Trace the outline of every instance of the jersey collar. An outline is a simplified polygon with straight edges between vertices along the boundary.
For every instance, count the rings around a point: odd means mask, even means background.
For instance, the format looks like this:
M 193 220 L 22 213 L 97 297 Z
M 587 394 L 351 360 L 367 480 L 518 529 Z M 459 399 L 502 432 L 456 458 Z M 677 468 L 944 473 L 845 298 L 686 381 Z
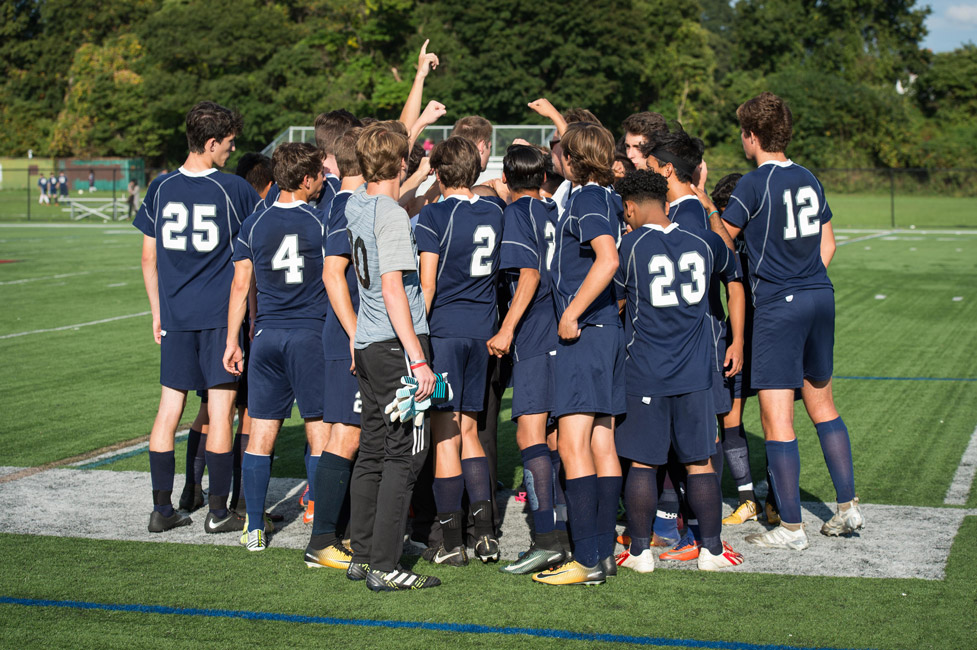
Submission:
M 761 167 L 767 165 L 774 165 L 780 167 L 787 167 L 793 165 L 793 161 L 789 159 L 784 161 L 769 160 L 758 166 Z
M 200 172 L 196 172 L 190 171 L 185 168 L 181 166 L 178 170 L 183 175 L 190 177 L 204 177 L 209 175 L 218 171 L 218 169 L 213 167 L 207 170 Z
M 694 194 L 687 194 L 689 195 L 684 195 L 669 203 L 670 207 L 674 207 L 683 202 L 689 200 L 694 200 L 699 201 Z
M 657 224 L 645 224 L 641 227 L 662 232 L 667 234 L 679 228 L 678 224 L 673 222 L 667 227 L 663 227 Z
M 307 205 L 307 202 L 302 200 L 297 200 L 290 202 L 281 202 L 276 200 L 273 204 L 273 207 L 283 208 L 288 209 L 298 207 L 302 205 Z
M 469 200 L 469 198 L 459 194 L 451 194 L 443 198 L 447 199 L 455 199 L 463 201 L 467 201 L 473 205 L 481 197 L 475 193 Z

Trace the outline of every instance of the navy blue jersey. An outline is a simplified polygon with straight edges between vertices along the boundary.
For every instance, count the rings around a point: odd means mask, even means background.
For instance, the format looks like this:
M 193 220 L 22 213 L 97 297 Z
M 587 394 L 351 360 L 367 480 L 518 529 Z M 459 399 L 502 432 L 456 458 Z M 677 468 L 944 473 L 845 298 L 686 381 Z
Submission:
M 331 174 L 327 173 L 319 196 L 314 199 L 313 204 L 317 206 L 324 207 L 329 206 L 340 190 L 341 186 L 341 179 Z
M 321 331 L 325 318 L 328 301 L 322 280 L 323 242 L 323 226 L 318 215 L 303 200 L 287 203 L 276 202 L 269 208 L 253 214 L 245 220 L 237 239 L 234 254 L 234 261 L 249 259 L 253 263 L 258 302 L 257 307 L 256 328 L 307 328 Z
M 566 209 L 562 214 L 557 225 L 555 253 L 550 268 L 557 321 L 561 318 L 595 261 L 596 255 L 589 243 L 598 236 L 610 235 L 616 243 L 620 239 L 622 206 L 620 197 L 611 189 L 591 183 L 573 191 Z M 578 319 L 578 325 L 619 325 L 618 309 L 612 282 L 588 307 Z
M 48 186 L 48 179 L 42 176 L 38 180 L 38 185 L 42 193 L 44 193 Z
M 346 203 L 353 192 L 341 191 L 333 199 L 329 207 L 330 211 L 323 235 L 324 256 L 341 256 L 351 261 L 351 249 L 347 232 L 347 224 L 345 212 Z M 326 317 L 323 333 L 324 355 L 326 360 L 350 360 L 349 338 L 331 306 Z M 350 263 L 346 269 L 345 278 L 355 312 L 359 310 L 359 297 L 357 281 L 354 266 Z
M 810 171 L 789 161 L 783 162 L 769 161 L 742 177 L 733 192 L 723 216 L 724 220 L 743 230 L 749 264 L 750 280 L 754 304 L 759 305 L 785 296 L 796 290 L 832 287 L 820 255 L 821 225 L 830 221 L 832 214 L 819 181 Z
M 421 211 L 415 230 L 418 251 L 439 254 L 436 291 L 429 316 L 431 336 L 479 339 L 490 339 L 496 331 L 497 317 L 496 277 L 499 266 L 499 250 L 502 239 L 504 202 L 496 198 L 475 196 L 470 200 L 464 197 L 449 196 L 443 201 L 425 206 Z
M 278 198 L 280 194 L 280 190 L 277 183 L 272 182 L 265 196 L 255 207 L 254 211 L 257 212 L 271 207 Z
M 619 250 L 620 262 L 615 281 L 626 301 L 627 314 L 625 336 L 627 353 L 626 382 L 627 394 L 645 397 L 662 397 L 709 389 L 713 380 L 712 360 L 715 356 L 715 343 L 712 339 L 707 297 L 711 282 L 718 273 L 728 281 L 738 277 L 734 255 L 719 236 L 709 231 L 683 229 L 673 222 L 666 228 L 648 224 L 624 236 Z
M 556 349 L 558 338 L 554 316 L 551 284 L 549 274 L 546 269 L 548 259 L 555 253 L 556 224 L 559 220 L 557 204 L 552 201 L 522 197 L 505 208 L 504 215 L 504 236 L 500 252 L 500 268 L 506 271 L 510 285 L 510 295 L 515 295 L 520 268 L 537 269 L 540 274 L 540 284 L 533 299 L 516 328 L 513 343 L 515 360 L 525 359 Z
M 164 330 L 185 331 L 227 327 L 228 302 L 234 271 L 231 263 L 235 239 L 242 223 L 261 198 L 243 178 L 213 169 L 203 172 L 190 172 L 182 168 L 177 171 L 158 177 L 151 182 L 144 201 L 132 224 L 146 235 L 155 238 L 157 262 L 161 325 Z

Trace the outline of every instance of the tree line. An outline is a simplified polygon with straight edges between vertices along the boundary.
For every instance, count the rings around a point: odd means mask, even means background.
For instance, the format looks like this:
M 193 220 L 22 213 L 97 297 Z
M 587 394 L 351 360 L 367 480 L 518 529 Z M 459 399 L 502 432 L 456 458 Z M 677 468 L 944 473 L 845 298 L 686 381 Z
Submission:
M 977 45 L 935 54 L 920 47 L 929 10 L 910 0 L 737 0 L 629 0 L 484 0 L 479 3 L 457 0 L 2 0 L 0 12 L 0 155 L 91 156 L 141 156 L 158 166 L 171 166 L 184 156 L 183 118 L 188 107 L 204 97 L 237 109 L 246 119 L 238 150 L 258 150 L 289 125 L 309 125 L 318 112 L 343 107 L 359 115 L 396 118 L 408 93 L 420 44 L 428 37 L 442 64 L 428 78 L 425 97 L 446 104 L 445 124 L 465 114 L 481 114 L 496 123 L 532 123 L 540 120 L 525 104 L 544 95 L 559 108 L 587 107 L 615 131 L 626 114 L 642 110 L 656 110 L 706 141 L 710 161 L 731 166 L 742 162 L 735 111 L 740 102 L 766 89 L 785 97 L 795 114 L 795 135 L 789 154 L 810 167 L 952 167 L 977 166 Z

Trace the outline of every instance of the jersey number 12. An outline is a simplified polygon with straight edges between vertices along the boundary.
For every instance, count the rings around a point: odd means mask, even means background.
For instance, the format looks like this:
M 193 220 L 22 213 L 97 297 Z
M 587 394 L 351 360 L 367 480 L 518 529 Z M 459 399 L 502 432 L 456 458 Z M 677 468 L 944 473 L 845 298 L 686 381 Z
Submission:
M 811 186 L 805 186 L 797 190 L 795 197 L 792 200 L 790 188 L 784 191 L 783 198 L 786 210 L 786 223 L 784 231 L 784 240 L 792 240 L 797 238 L 799 228 L 801 237 L 815 236 L 820 230 L 820 221 L 818 217 L 820 205 L 817 194 Z M 799 209 L 795 219 L 795 206 Z

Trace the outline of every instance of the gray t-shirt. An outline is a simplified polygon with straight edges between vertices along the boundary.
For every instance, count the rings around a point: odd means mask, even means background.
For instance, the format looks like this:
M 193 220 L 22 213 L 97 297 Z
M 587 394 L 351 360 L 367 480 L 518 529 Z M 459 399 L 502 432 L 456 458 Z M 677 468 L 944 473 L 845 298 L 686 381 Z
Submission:
M 364 189 L 358 189 L 348 200 L 345 210 L 353 264 L 359 283 L 360 301 L 354 347 L 361 350 L 373 343 L 397 338 L 384 304 L 381 287 L 381 275 L 393 271 L 401 271 L 416 334 L 428 334 L 429 330 L 426 318 L 425 305 L 418 272 L 417 249 L 406 211 L 387 195 L 368 195 Z

